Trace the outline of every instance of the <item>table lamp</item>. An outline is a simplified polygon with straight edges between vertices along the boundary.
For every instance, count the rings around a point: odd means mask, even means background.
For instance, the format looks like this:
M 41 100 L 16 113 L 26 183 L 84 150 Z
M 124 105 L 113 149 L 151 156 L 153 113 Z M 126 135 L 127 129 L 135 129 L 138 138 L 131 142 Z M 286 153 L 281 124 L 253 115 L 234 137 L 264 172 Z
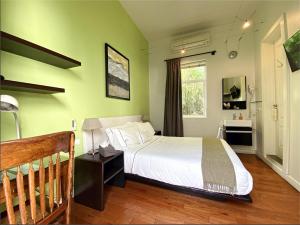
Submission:
M 88 154 L 92 154 L 93 155 L 97 153 L 97 151 L 95 151 L 94 146 L 94 130 L 100 129 L 102 126 L 99 120 L 100 119 L 94 118 L 87 118 L 89 119 L 85 119 L 82 127 L 82 130 L 87 131 L 91 131 L 92 133 L 92 150 L 88 151 Z
M 19 121 L 18 118 L 17 113 L 19 110 L 19 106 L 18 102 L 13 96 L 7 95 L 0 95 L 0 111 L 3 112 L 9 112 L 13 113 L 13 114 L 15 121 L 17 136 L 18 140 L 19 139 L 21 138 L 21 134 Z

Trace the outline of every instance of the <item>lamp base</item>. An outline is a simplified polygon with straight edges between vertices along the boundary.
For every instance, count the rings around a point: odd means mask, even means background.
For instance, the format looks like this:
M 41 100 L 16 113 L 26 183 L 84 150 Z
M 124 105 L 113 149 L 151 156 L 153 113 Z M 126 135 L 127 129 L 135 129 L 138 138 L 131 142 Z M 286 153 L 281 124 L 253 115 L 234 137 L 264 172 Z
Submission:
M 88 151 L 88 154 L 93 155 L 97 154 L 99 151 L 98 149 L 94 149 L 94 152 L 93 149 L 92 149 Z

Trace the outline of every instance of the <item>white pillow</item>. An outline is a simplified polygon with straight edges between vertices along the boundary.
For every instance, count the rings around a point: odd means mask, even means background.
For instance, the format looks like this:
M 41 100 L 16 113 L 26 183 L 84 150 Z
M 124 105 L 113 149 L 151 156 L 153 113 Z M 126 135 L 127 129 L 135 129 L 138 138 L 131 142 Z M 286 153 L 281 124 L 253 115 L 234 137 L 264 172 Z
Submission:
M 132 124 L 128 125 L 130 126 L 126 126 L 119 128 L 118 128 L 122 137 L 124 142 L 125 142 L 126 146 L 142 144 L 142 140 L 141 139 L 139 130 L 137 126 Z
M 123 150 L 124 147 L 126 147 L 126 144 L 123 139 L 119 130 L 120 127 L 112 127 L 110 128 L 106 128 L 105 131 L 109 139 L 110 144 L 117 150 Z
M 143 143 L 145 143 L 153 139 L 155 132 L 155 131 L 152 126 L 149 122 L 144 122 L 146 123 L 138 123 L 137 125 L 139 129 L 142 142 Z

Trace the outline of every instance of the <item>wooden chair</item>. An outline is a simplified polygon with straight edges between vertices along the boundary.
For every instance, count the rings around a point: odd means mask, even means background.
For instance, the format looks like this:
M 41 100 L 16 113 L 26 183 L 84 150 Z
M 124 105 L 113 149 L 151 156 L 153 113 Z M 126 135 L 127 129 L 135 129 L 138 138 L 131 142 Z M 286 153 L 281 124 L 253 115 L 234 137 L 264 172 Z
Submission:
M 0 186 L 0 197 L 6 205 L 7 223 L 12 224 L 19 223 L 49 224 L 61 218 L 60 222 L 70 223 L 70 206 L 72 187 L 72 182 L 74 159 L 74 132 L 61 132 L 52 134 L 18 140 L 3 142 L 1 143 L 0 160 L 0 170 L 2 173 L 2 183 Z M 69 159 L 61 163 L 62 152 L 68 153 Z M 10 171 L 15 168 L 15 178 Z M 28 167 L 28 171 L 24 173 L 24 165 Z M 1 223 L 5 223 L 5 219 L 1 218 Z M 37 164 L 38 171 L 33 170 Z M 53 161 L 53 156 L 57 159 Z M 16 200 L 18 204 L 14 206 Z

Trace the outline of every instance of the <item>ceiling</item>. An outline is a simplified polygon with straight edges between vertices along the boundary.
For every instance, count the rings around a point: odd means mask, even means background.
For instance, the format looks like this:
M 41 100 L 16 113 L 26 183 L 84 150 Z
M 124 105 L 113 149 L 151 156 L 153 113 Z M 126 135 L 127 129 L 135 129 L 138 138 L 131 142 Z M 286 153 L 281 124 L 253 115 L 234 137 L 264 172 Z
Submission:
M 251 0 L 121 0 L 121 3 L 130 16 L 145 36 L 148 41 L 154 41 L 163 38 L 200 30 L 222 25 L 232 24 L 236 16 L 245 19 L 251 15 L 255 10 L 259 3 L 259 1 Z

